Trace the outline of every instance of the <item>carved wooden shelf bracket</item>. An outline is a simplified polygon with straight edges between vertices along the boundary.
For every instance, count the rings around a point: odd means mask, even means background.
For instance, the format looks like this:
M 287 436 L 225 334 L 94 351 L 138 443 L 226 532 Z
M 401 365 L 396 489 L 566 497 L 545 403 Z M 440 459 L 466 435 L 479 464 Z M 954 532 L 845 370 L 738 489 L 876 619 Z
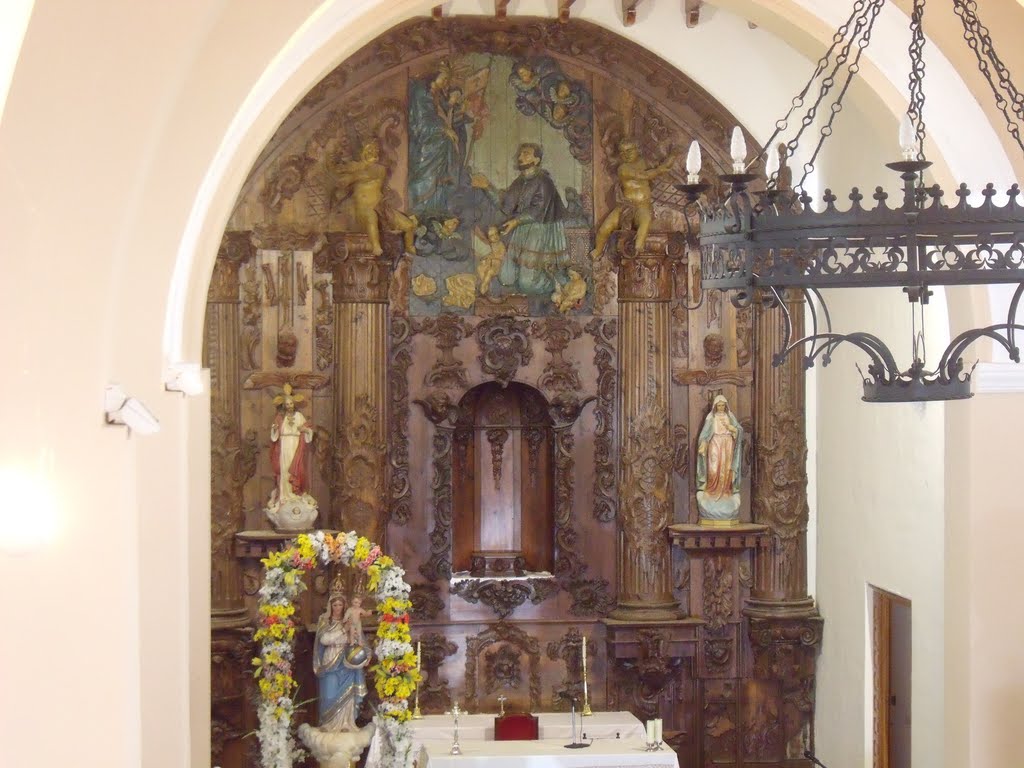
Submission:
M 622 0 L 622 17 L 624 26 L 630 26 L 634 24 L 636 20 L 636 10 L 642 1 L 643 0 Z
M 570 18 L 570 8 L 576 0 L 559 0 L 558 7 L 558 21 L 565 24 Z
M 431 11 L 431 18 L 436 21 L 442 20 L 443 16 L 443 6 L 439 4 L 433 7 Z
M 507 17 L 507 10 L 510 0 L 495 0 L 495 17 L 500 20 L 505 20 Z
M 685 6 L 686 26 L 689 28 L 695 28 L 699 23 L 702 4 L 702 0 L 685 0 Z

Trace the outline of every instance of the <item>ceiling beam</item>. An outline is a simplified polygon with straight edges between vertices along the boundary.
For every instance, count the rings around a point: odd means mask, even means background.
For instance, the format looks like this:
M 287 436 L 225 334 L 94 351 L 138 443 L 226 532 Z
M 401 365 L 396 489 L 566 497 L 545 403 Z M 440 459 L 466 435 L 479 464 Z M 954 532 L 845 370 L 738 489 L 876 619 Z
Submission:
M 561 23 L 565 23 L 569 20 L 570 14 L 570 8 L 575 0 L 559 0 L 558 7 L 558 18 Z

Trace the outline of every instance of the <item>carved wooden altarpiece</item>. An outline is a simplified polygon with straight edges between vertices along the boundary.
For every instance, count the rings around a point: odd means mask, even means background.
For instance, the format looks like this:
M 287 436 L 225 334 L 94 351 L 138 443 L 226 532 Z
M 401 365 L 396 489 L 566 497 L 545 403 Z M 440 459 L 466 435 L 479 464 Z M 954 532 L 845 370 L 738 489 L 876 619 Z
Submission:
M 645 247 L 636 252 L 629 206 L 604 252 L 592 254 L 596 223 L 621 202 L 617 179 L 620 140 L 631 137 L 650 163 L 661 163 L 698 138 L 709 176 L 727 168 L 732 116 L 691 80 L 649 52 L 603 28 L 574 19 L 445 17 L 411 20 L 369 43 L 314 86 L 283 122 L 253 167 L 232 214 L 211 282 L 205 334 L 212 400 L 213 757 L 226 768 L 255 765 L 255 752 L 240 739 L 255 723 L 248 635 L 260 578 L 259 558 L 282 540 L 261 512 L 275 482 L 268 449 L 273 394 L 286 383 L 305 396 L 303 413 L 316 434 L 310 446 L 310 493 L 319 501 L 319 527 L 359 531 L 382 542 L 402 561 L 413 587 L 414 637 L 423 647 L 422 711 L 493 709 L 499 694 L 523 709 L 557 709 L 581 687 L 579 643 L 587 636 L 591 706 L 662 717 L 683 765 L 801 765 L 812 742 L 814 669 L 822 625 L 806 589 L 806 493 L 802 371 L 796 366 L 770 367 L 781 323 L 777 309 L 735 309 L 720 292 L 704 293 L 676 183 L 685 180 L 681 159 L 651 183 L 653 223 Z M 723 532 L 699 529 L 694 494 L 696 438 L 712 397 L 725 394 L 746 432 L 740 527 Z M 548 181 L 540 184 L 558 226 L 544 231 L 508 228 L 506 192 L 533 177 L 520 168 L 525 145 Z M 326 574 L 303 596 L 298 656 L 303 699 L 316 695 L 309 668 L 310 629 L 327 595 Z M 381 232 L 378 243 L 366 224 L 371 214 Z

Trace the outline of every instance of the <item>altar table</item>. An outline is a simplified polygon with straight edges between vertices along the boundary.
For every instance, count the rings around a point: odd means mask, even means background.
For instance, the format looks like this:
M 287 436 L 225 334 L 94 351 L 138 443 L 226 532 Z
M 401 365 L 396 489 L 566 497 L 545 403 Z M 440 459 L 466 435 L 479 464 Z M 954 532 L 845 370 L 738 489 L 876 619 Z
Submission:
M 630 712 L 596 712 L 591 716 L 583 717 L 577 712 L 577 729 L 582 722 L 582 729 L 588 738 L 614 740 L 617 734 L 621 739 L 643 739 L 645 735 L 644 725 Z M 446 741 L 450 749 L 454 728 L 452 715 L 427 715 L 420 719 L 407 721 L 412 732 L 413 754 L 418 754 L 422 741 Z M 494 720 L 497 714 L 459 714 L 459 733 L 460 743 L 477 741 L 494 744 Z M 559 740 L 564 744 L 571 741 L 569 712 L 537 714 L 539 722 L 539 738 Z
M 645 752 L 643 738 L 615 739 L 616 738 L 595 739 L 590 747 L 581 749 L 565 749 L 569 739 L 550 739 L 535 741 L 499 741 L 463 740 L 460 726 L 460 745 L 463 753 L 458 756 L 450 755 L 451 741 L 424 741 L 420 750 L 418 764 L 419 768 L 678 768 L 678 761 L 674 752 L 668 748 L 655 752 Z

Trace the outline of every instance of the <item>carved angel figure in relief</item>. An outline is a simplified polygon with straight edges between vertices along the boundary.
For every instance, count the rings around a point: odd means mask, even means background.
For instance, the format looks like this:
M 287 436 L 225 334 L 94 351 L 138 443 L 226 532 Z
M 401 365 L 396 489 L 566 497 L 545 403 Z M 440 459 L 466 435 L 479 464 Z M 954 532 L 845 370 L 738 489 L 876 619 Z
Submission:
M 418 222 L 415 218 L 385 204 L 384 189 L 389 171 L 380 161 L 380 148 L 376 141 L 369 141 L 363 144 L 359 159 L 347 162 L 340 167 L 337 177 L 341 199 L 352 197 L 356 224 L 360 231 L 368 235 L 371 250 L 375 256 L 383 253 L 380 237 L 380 220 L 402 234 L 405 252 L 415 254 L 414 240 Z
M 636 233 L 635 242 L 635 253 L 643 251 L 653 217 L 653 196 L 651 186 L 653 180 L 669 171 L 677 156 L 675 152 L 670 153 L 661 164 L 650 166 L 642 156 L 638 144 L 634 139 L 624 138 L 618 144 L 619 163 L 617 173 L 620 188 L 621 200 L 606 216 L 599 226 L 594 247 L 590 254 L 592 260 L 600 257 L 612 233 L 618 228 L 624 214 L 630 213 Z

